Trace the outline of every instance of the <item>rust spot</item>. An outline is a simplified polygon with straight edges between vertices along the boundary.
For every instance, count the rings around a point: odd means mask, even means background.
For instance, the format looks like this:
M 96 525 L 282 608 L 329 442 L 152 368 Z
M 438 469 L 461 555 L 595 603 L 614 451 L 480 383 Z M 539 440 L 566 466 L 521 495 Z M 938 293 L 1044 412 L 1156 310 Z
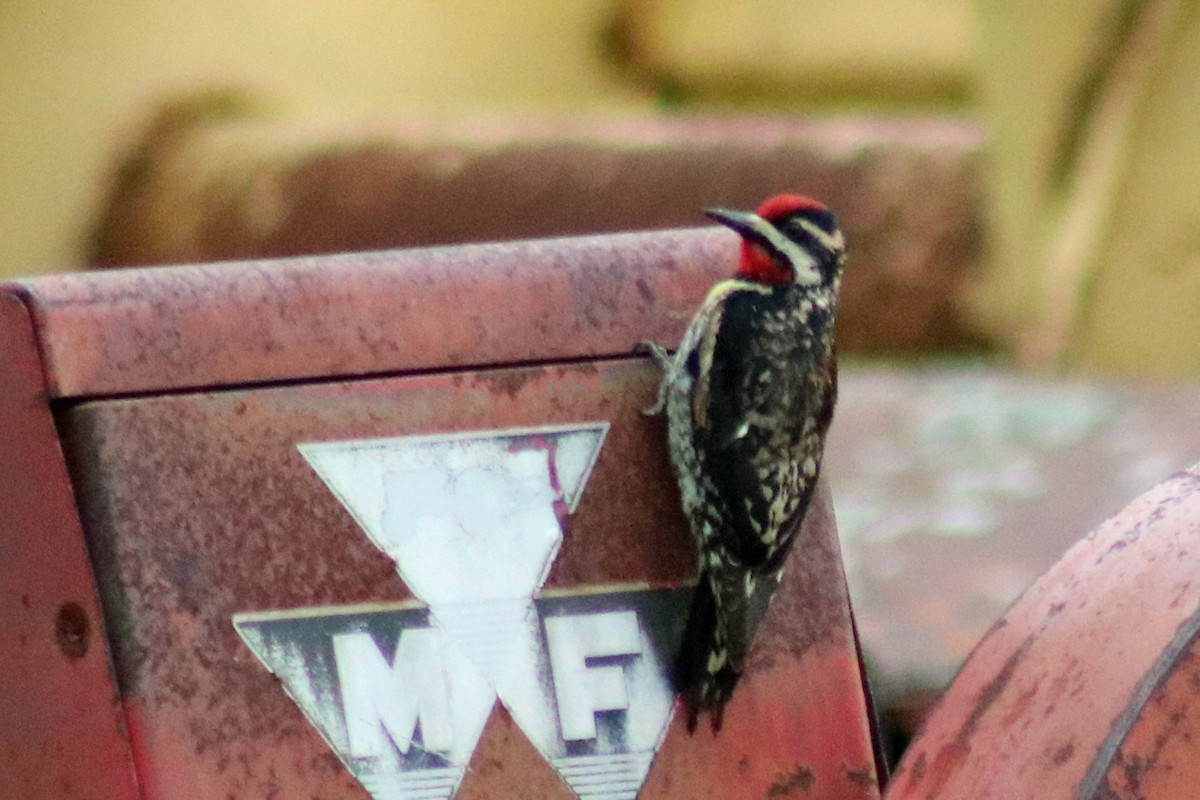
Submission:
M 815 776 L 811 768 L 805 765 L 798 765 L 790 772 L 780 777 L 768 788 L 766 798 L 775 798 L 791 796 L 799 791 L 807 793 L 815 783 Z
M 1033 644 L 1034 637 L 1031 633 L 1023 642 L 1019 648 L 1010 655 L 999 672 L 981 690 L 975 706 L 960 730 L 956 740 L 958 744 L 966 746 L 980 720 L 1000 696 L 1015 673 L 1017 668 Z
M 1040 680 L 1033 683 L 1014 700 L 1003 716 L 1003 725 L 1007 727 L 1013 725 L 1027 714 L 1040 688 Z
M 1189 580 L 1182 583 L 1176 596 L 1170 602 L 1169 607 L 1173 609 L 1181 607 L 1183 600 L 1191 586 L 1191 581 Z
M 930 796 L 936 795 L 945 783 L 962 765 L 971 751 L 970 741 L 979 722 L 1001 696 L 1035 640 L 1035 636 L 1031 633 L 1014 652 L 1008 657 L 999 671 L 980 691 L 975 706 L 959 730 L 954 740 L 939 750 L 930 768 L 932 781 L 929 791 Z M 1028 703 L 1028 699 L 1018 699 L 1017 704 L 1021 712 Z M 914 766 L 914 781 L 918 772 Z M 922 755 L 921 760 L 922 773 L 924 766 Z
M 750 758 L 747 756 L 743 756 L 738 763 L 738 770 L 743 773 L 747 773 L 750 772 L 751 766 Z
M 952 774 L 960 768 L 971 751 L 970 741 L 979 722 L 1002 694 L 1034 642 L 1034 634 L 1029 634 L 1019 648 L 1008 657 L 999 671 L 982 689 L 971 712 L 960 728 L 954 740 L 940 749 L 929 766 L 931 781 L 928 795 L 935 796 Z M 925 759 L 922 753 L 913 769 L 913 779 L 915 784 L 926 769 Z
M 1056 766 L 1061 766 L 1071 759 L 1075 750 L 1073 742 L 1069 742 L 1055 749 L 1051 757 L 1052 763 Z
M 912 781 L 915 786 L 923 779 L 926 767 L 926 760 L 925 755 L 922 751 L 916 758 L 911 768 Z
M 86 655 L 90 644 L 90 624 L 86 613 L 82 606 L 75 602 L 66 602 L 59 610 L 55 624 L 56 641 L 64 654 L 71 659 L 78 659 Z
M 1139 796 L 1144 777 L 1155 768 L 1156 758 L 1135 754 L 1122 757 L 1124 775 L 1126 782 L 1127 788 L 1133 792 L 1135 796 Z
M 845 778 L 851 783 L 863 788 L 872 788 L 876 786 L 876 778 L 874 769 L 869 765 L 854 769 L 847 768 L 844 772 Z
M 544 375 L 545 369 L 529 369 L 527 370 L 504 370 L 484 372 L 479 373 L 477 377 L 480 382 L 488 387 L 489 391 L 505 395 L 511 398 L 515 398 L 525 385 L 531 381 L 535 381 Z
M 652 289 L 644 278 L 638 277 L 635 282 L 635 286 L 641 297 L 649 303 L 655 302 L 655 295 Z
M 31 600 L 29 594 L 21 594 L 21 603 L 23 607 L 27 609 L 31 608 Z
M 970 752 L 969 746 L 959 742 L 954 742 L 940 749 L 929 769 L 931 780 L 928 796 L 936 796 L 950 776 L 963 764 Z

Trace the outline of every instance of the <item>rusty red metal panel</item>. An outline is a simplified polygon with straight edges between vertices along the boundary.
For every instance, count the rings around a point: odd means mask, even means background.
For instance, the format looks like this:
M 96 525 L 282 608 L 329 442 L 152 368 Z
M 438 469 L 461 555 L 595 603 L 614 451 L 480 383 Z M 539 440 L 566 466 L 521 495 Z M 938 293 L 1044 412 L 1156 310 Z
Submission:
M 1187 646 L 1181 651 L 1167 653 L 1161 668 L 1150 673 L 1145 692 L 1137 698 L 1117 737 L 1110 737 L 1116 748 L 1109 760 L 1097 762 L 1087 786 L 1088 797 L 1107 798 L 1143 798 L 1160 800 L 1193 798 L 1200 783 L 1200 760 L 1196 756 L 1196 744 L 1200 737 L 1200 726 L 1196 723 L 1200 712 L 1200 639 L 1195 638 L 1196 625 L 1193 621 L 1181 633 L 1178 644 Z
M 147 798 L 313 795 L 334 798 L 367 796 L 284 689 L 241 641 L 231 621 L 238 613 L 318 607 L 407 608 L 414 594 L 301 454 L 298 445 L 486 429 L 500 431 L 605 420 L 607 436 L 574 513 L 565 519 L 562 545 L 545 582 L 546 597 L 615 585 L 673 588 L 692 575 L 695 559 L 671 479 L 662 421 L 640 413 L 655 395 L 658 375 L 650 361 L 629 358 L 82 402 L 62 416 L 111 630 L 119 686 L 128 717 L 137 771 Z M 755 645 L 746 676 L 716 737 L 705 727 L 690 735 L 678 717 L 668 729 L 639 797 L 878 797 L 877 779 L 838 546 L 827 491 L 822 489 Z M 462 797 L 514 795 L 571 798 L 573 794 L 515 724 L 507 707 L 495 703 L 458 790 Z
M 1200 618 L 1200 468 L 1192 467 L 1141 496 L 1076 545 L 1012 607 L 979 644 L 905 756 L 886 795 L 895 800 L 923 798 L 1178 798 L 1195 796 L 1194 740 L 1190 738 L 1195 710 L 1195 647 Z
M 87 797 L 99 800 L 135 800 L 137 794 L 128 745 L 109 667 L 106 637 L 70 484 L 46 396 L 42 368 L 29 315 L 18 296 L 0 293 L 0 604 L 0 785 L 3 796 L 45 800 Z
M 634 797 L 668 797 L 877 797 L 879 780 L 829 496 L 822 487 L 719 735 L 674 721 L 666 666 L 681 627 L 695 559 L 666 457 L 664 419 L 644 417 L 660 377 L 651 361 L 627 355 L 640 338 L 675 339 L 710 281 L 727 270 L 735 239 L 713 231 L 670 231 L 612 237 L 53 278 L 27 283 L 26 349 L 45 363 L 47 390 L 35 398 L 51 446 L 58 429 L 79 501 L 118 687 L 101 694 L 115 725 L 124 719 L 140 798 L 225 798 L 245 796 L 416 797 L 433 781 L 441 797 L 526 792 L 539 797 Z M 512 595 L 479 594 L 465 634 L 450 627 L 463 606 L 430 599 L 430 588 L 453 583 L 461 591 L 528 562 L 493 562 L 477 534 L 505 552 L 527 547 L 527 523 L 547 548 L 517 621 L 522 668 L 494 674 L 471 647 L 494 634 L 478 611 Z M 380 539 L 380 518 L 413 513 L 413 526 L 450 525 L 450 539 L 419 538 L 405 556 Z M 447 701 L 448 723 L 395 694 L 420 663 L 424 680 L 443 683 L 419 696 Z M 422 588 L 412 564 L 457 535 L 463 541 Z M 387 454 L 424 453 L 400 471 L 371 473 L 379 441 Z M 584 729 L 563 715 L 574 680 L 587 682 Z M 439 517 L 423 506 L 431 479 L 454 513 Z M 511 489 L 541 499 L 528 508 L 503 511 Z M 447 447 L 456 466 L 424 461 L 429 447 Z M 63 532 L 79 536 L 68 491 Z M 465 703 L 479 727 L 457 737 Z M 461 457 L 487 451 L 498 459 L 486 468 Z M 499 539 L 487 529 L 515 514 Z M 610 715 L 640 715 L 636 729 Z M 396 702 L 385 708 L 374 701 L 378 690 Z M 455 579 L 460 561 L 475 570 Z
M 56 397 L 108 395 L 253 383 L 628 354 L 640 338 L 676 339 L 706 287 L 732 269 L 737 237 L 728 231 L 702 229 L 230 264 L 193 266 L 48 277 L 26 284 L 48 365 L 51 393 Z

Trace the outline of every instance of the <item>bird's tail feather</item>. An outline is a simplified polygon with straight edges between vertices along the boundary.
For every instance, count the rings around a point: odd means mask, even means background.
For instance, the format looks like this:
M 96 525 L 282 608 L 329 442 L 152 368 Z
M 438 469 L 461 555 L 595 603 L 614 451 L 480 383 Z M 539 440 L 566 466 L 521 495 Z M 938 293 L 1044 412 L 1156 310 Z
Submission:
M 714 731 L 720 730 L 724 705 L 732 693 L 739 674 L 730 661 L 725 632 L 718 623 L 717 607 L 710 579 L 706 571 L 701 575 L 692 600 L 679 654 L 674 665 L 673 680 L 676 691 L 682 695 L 688 716 L 688 731 L 694 731 L 701 711 L 710 711 Z
M 757 576 L 749 594 L 744 579 L 725 580 L 706 569 L 701 574 L 692 600 L 679 654 L 674 666 L 673 679 L 676 691 L 682 695 L 688 712 L 688 729 L 694 731 L 699 712 L 711 712 L 714 730 L 719 730 L 725 705 L 731 697 L 742 673 L 753 638 L 779 582 L 779 573 Z

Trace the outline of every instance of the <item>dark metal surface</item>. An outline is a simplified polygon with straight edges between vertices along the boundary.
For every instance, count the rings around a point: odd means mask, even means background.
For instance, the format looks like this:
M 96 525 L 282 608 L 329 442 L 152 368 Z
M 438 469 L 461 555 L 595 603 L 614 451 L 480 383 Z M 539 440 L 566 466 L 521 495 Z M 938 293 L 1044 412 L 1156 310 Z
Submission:
M 886 796 L 896 800 L 922 798 L 1180 798 L 1196 796 L 1192 718 L 1195 712 L 1195 642 L 1200 623 L 1200 467 L 1182 472 L 1143 495 L 1078 543 L 1010 609 L 976 648 L 902 761 Z
M 29 316 L 19 299 L 0 292 L 0 673 L 0 796 L 32 800 L 91 798 L 95 800 L 133 800 L 137 795 L 128 746 L 108 662 L 108 647 L 69 479 L 45 396 L 42 369 Z

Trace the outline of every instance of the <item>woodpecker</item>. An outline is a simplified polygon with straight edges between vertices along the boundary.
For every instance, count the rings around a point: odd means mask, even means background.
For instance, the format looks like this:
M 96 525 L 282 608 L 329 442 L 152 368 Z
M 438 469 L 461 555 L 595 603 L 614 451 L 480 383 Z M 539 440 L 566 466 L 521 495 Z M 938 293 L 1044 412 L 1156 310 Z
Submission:
M 781 577 L 783 563 L 796 537 L 816 483 L 836 397 L 837 378 L 833 334 L 845 249 L 834 215 L 821 204 L 804 196 L 784 194 L 768 198 L 753 213 L 711 208 L 706 215 L 734 230 L 743 238 L 735 276 L 714 285 L 695 314 L 674 354 L 653 341 L 642 343 L 664 370 L 656 402 L 645 414 L 666 413 L 669 451 L 687 519 L 698 548 L 700 575 L 673 675 L 688 711 L 688 731 L 694 731 L 700 711 L 710 712 L 713 731 L 720 730 L 723 710 L 739 679 L 754 631 Z

